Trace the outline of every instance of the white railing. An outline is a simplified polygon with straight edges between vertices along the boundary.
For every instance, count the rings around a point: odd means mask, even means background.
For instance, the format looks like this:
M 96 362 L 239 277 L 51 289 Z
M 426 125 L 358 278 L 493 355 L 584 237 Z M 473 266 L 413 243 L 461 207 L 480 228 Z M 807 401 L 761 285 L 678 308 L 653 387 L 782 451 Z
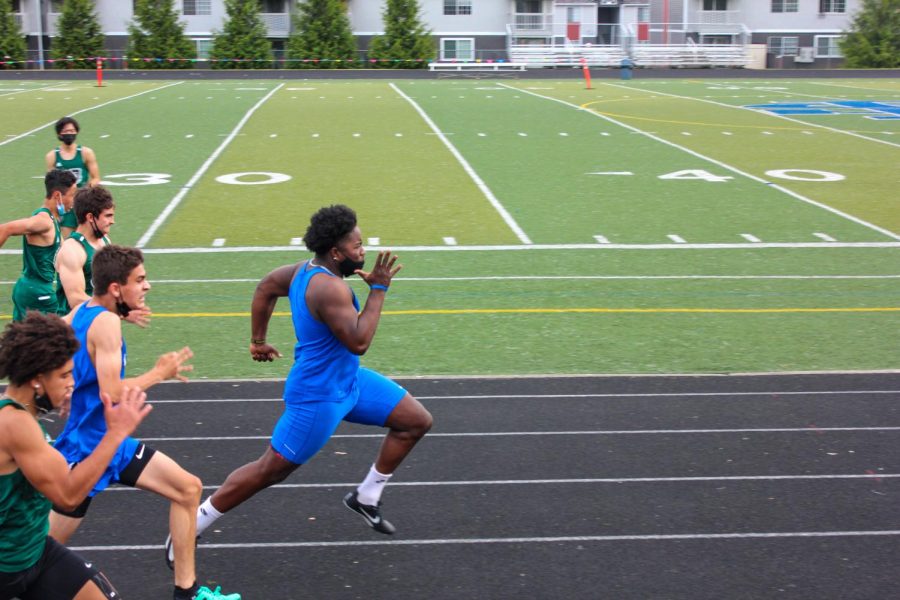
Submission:
M 260 17 L 267 29 L 268 37 L 287 37 L 290 33 L 290 14 L 286 13 L 260 13 Z
M 697 12 L 699 24 L 733 24 L 741 22 L 741 11 L 716 11 L 702 10 Z
M 548 33 L 552 30 L 553 22 L 553 15 L 541 13 L 515 13 L 513 21 L 513 28 L 515 33 L 523 34 L 530 33 Z

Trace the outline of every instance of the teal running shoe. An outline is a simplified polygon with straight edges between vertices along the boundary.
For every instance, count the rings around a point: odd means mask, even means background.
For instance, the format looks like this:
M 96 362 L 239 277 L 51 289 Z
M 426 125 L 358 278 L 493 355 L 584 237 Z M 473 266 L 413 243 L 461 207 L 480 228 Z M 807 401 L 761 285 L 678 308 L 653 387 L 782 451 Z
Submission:
M 237 593 L 231 594 L 225 594 L 221 592 L 221 586 L 217 586 L 215 590 L 213 591 L 204 586 L 199 588 L 193 600 L 241 600 L 241 595 Z

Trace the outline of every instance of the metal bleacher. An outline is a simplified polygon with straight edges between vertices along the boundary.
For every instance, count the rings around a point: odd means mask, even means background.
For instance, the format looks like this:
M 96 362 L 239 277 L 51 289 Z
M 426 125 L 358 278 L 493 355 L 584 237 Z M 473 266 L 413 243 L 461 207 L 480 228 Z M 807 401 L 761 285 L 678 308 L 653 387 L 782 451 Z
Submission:
M 540 45 L 514 45 L 509 47 L 509 58 L 513 62 L 526 64 L 529 68 L 552 67 L 564 67 L 581 66 L 584 60 L 588 66 L 618 66 L 626 55 L 621 45 L 576 45 L 562 46 Z

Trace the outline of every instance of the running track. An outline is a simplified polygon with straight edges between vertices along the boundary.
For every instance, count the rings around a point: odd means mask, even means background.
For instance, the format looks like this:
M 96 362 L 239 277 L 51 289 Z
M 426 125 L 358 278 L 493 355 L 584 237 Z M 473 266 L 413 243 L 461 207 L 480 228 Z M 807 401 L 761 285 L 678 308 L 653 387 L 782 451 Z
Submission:
M 676 599 L 803 598 L 875 599 L 900 598 L 900 373 L 675 377 L 598 377 L 399 380 L 435 415 L 435 428 L 396 473 L 385 494 L 385 516 L 399 528 L 394 537 L 377 534 L 340 502 L 363 476 L 377 452 L 381 430 L 345 424 L 320 454 L 278 487 L 266 490 L 217 522 L 200 541 L 197 566 L 203 583 L 243 593 L 243 599 L 543 598 Z M 166 383 L 150 391 L 155 408 L 138 435 L 204 479 L 204 499 L 235 468 L 261 455 L 279 412 L 281 382 L 233 382 Z M 167 504 L 151 493 L 115 488 L 98 497 L 71 546 L 106 571 L 126 600 L 171 599 L 171 576 L 161 557 L 167 526 Z

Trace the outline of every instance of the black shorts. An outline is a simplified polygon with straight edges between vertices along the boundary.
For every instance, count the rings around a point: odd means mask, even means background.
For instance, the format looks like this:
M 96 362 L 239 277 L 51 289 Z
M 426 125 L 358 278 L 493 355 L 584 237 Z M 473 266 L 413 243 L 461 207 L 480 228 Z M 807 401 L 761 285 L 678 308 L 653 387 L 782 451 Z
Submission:
M 22 600 L 71 600 L 87 582 L 98 573 L 97 569 L 70 550 L 48 536 L 43 553 L 36 563 L 28 569 L 14 573 L 0 573 L 0 600 L 9 600 L 16 597 Z
M 130 487 L 135 487 L 138 479 L 154 454 L 156 450 L 140 442 L 137 448 L 134 455 L 124 469 L 120 472 L 119 477 L 115 482 Z M 67 511 L 54 505 L 52 511 L 61 515 L 73 518 L 83 518 L 87 512 L 92 500 L 92 496 L 88 496 L 78 507 L 71 511 Z M 78 467 L 75 463 L 71 468 Z

